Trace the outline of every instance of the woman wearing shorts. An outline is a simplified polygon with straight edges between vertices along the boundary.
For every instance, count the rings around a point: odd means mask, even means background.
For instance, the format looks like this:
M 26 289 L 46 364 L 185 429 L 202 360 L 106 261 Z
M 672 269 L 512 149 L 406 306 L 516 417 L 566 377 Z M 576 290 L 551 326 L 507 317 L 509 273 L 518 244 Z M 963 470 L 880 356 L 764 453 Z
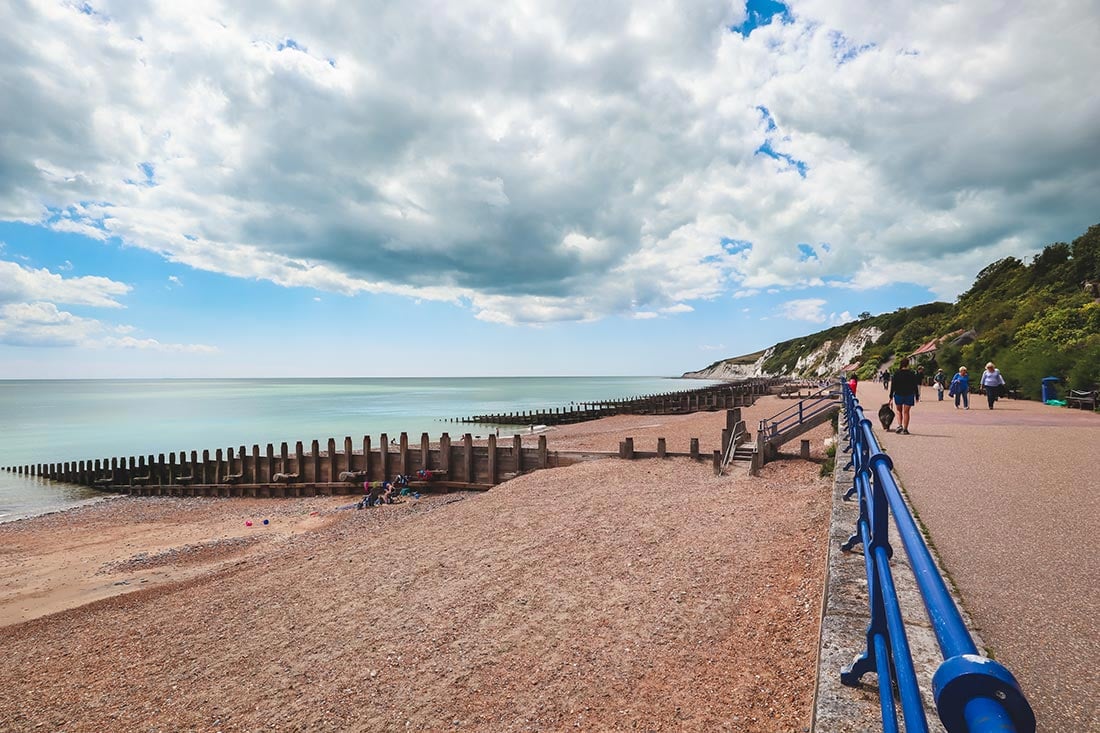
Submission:
M 899 368 L 892 377 L 890 385 L 890 395 L 896 406 L 899 417 L 899 426 L 895 431 L 899 434 L 909 434 L 910 412 L 912 407 L 918 399 L 919 381 L 918 375 L 909 369 L 909 358 L 902 358 L 899 363 Z

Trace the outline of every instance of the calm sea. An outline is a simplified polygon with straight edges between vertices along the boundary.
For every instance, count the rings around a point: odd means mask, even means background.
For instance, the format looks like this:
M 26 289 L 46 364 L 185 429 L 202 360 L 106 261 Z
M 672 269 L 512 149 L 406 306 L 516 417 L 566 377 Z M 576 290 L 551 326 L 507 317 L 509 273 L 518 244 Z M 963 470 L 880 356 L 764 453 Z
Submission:
M 479 434 L 478 426 L 446 424 L 448 419 L 478 414 L 567 406 L 571 403 L 700 388 L 712 382 L 651 377 L 514 377 L 508 378 L 228 379 L 220 380 L 0 380 L 0 466 L 21 465 L 235 447 L 287 442 L 319 440 L 323 446 L 331 436 L 342 446 L 345 435 L 359 441 L 365 435 L 409 433 L 414 443 L 424 431 L 435 440 L 442 432 Z M 75 506 L 102 495 L 87 489 L 0 471 L 0 522 Z M 502 436 L 512 431 L 501 427 Z

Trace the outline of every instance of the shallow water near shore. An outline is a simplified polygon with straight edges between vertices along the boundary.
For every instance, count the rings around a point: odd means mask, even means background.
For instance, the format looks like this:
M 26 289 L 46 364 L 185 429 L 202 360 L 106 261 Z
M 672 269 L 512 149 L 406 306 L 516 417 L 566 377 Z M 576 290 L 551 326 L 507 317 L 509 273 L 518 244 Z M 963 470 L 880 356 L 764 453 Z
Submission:
M 51 481 L 45 478 L 14 475 L 7 472 L 0 472 L 0 523 L 61 511 L 105 499 L 104 493 L 90 488 L 59 482 Z
M 654 377 L 490 377 L 476 378 L 219 379 L 111 380 L 0 380 L 0 466 L 54 463 L 232 447 L 286 443 L 335 440 L 342 446 L 345 435 L 359 442 L 364 435 L 394 437 L 406 431 L 414 441 L 425 431 L 435 441 L 443 432 L 487 434 L 497 427 L 448 422 L 452 418 L 487 413 L 566 407 L 573 403 L 695 389 L 715 382 Z M 93 490 L 0 471 L 0 522 L 76 506 L 102 494 Z M 530 429 L 526 426 L 499 426 L 502 437 Z

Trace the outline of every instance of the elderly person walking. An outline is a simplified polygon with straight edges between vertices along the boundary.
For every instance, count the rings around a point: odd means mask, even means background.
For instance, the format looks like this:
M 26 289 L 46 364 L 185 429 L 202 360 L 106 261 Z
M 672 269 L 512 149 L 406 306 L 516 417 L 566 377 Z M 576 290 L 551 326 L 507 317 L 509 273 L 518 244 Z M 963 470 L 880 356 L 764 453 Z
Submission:
M 960 397 L 965 410 L 969 410 L 969 382 L 968 371 L 965 366 L 961 366 L 956 374 L 952 379 L 948 393 L 954 397 L 955 408 L 958 409 L 960 405 Z
M 980 383 L 986 395 L 989 409 L 993 410 L 996 399 L 1000 396 L 1001 390 L 1006 381 L 997 369 L 993 362 L 989 362 L 981 376 Z

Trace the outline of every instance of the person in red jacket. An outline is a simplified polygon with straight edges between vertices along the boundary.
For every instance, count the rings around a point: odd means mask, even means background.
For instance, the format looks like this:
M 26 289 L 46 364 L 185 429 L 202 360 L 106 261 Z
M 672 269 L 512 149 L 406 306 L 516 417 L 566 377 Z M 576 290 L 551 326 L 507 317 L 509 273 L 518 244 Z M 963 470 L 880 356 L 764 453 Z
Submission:
M 854 373 L 848 381 L 848 385 L 854 396 L 856 393 L 858 382 L 858 378 Z

